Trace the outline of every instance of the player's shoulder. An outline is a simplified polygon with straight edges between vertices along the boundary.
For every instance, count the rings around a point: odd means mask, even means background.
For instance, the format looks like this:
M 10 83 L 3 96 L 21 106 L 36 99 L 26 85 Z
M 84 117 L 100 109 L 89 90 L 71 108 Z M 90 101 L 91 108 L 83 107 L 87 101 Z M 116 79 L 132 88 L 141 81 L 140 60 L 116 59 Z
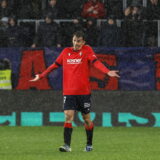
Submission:
M 83 48 L 87 49 L 91 49 L 93 48 L 89 45 L 84 45 Z
M 91 46 L 89 45 L 85 45 L 84 44 L 83 49 L 90 51 L 93 50 Z
M 65 53 L 67 53 L 71 51 L 73 49 L 71 47 L 68 47 L 64 48 L 62 52 Z

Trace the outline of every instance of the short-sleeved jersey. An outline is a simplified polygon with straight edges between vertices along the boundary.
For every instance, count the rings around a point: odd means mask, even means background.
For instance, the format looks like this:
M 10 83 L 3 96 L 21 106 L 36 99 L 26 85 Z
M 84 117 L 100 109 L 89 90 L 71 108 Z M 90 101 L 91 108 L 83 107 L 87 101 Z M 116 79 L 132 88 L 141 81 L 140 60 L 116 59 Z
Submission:
M 54 64 L 52 69 L 56 68 L 55 65 L 59 66 L 63 66 L 63 94 L 66 95 L 87 95 L 91 93 L 89 74 L 90 74 L 90 63 L 93 63 L 97 61 L 97 58 L 94 52 L 90 46 L 86 45 L 85 45 L 78 51 L 74 51 L 72 47 L 69 47 L 64 49 L 56 60 Z M 106 73 L 110 70 L 103 66 L 104 65 L 100 62 L 98 61 L 97 65 L 100 70 L 102 70 L 102 72 Z M 41 79 L 44 75 L 42 72 L 42 75 L 40 75 Z M 49 72 L 52 70 L 50 69 L 48 72 Z

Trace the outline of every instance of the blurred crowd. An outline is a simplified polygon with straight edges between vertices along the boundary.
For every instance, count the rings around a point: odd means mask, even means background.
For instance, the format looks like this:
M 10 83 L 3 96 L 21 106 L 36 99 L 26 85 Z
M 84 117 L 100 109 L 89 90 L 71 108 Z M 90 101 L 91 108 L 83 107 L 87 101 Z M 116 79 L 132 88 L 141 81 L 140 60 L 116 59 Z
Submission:
M 43 0 L 43 6 L 42 1 L 36 0 L 0 0 L 0 47 L 33 47 L 31 48 L 40 47 L 62 47 L 71 45 L 71 38 L 73 33 L 78 30 L 83 30 L 86 34 L 86 40 L 89 45 L 93 46 L 120 47 L 157 46 L 158 24 L 157 20 L 160 20 L 160 0 L 146 0 L 146 7 L 144 7 L 143 0 L 128 0 L 125 9 L 123 4 L 123 0 Z M 23 22 L 22 19 L 38 20 L 43 19 L 44 21 L 40 22 L 37 29 L 36 29 L 34 21 Z M 59 23 L 56 22 L 57 19 L 61 21 Z M 120 19 L 120 25 L 117 24 Z

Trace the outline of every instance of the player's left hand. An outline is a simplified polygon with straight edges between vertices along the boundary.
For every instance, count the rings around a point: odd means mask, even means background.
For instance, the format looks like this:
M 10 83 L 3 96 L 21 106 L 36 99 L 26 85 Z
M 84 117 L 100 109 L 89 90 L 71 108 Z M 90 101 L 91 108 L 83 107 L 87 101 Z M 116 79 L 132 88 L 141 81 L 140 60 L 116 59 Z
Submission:
M 121 76 L 118 75 L 119 71 L 113 70 L 111 71 L 109 71 L 108 74 L 110 77 L 115 77 L 119 78 Z

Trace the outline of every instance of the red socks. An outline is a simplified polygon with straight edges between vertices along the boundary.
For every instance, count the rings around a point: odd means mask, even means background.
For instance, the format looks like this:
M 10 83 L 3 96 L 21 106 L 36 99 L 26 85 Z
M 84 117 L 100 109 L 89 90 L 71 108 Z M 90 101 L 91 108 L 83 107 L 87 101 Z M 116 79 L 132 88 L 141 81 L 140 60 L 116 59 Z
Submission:
M 89 127 L 87 124 L 84 124 L 86 130 L 93 130 L 94 126 L 93 121 L 90 125 Z
M 64 128 L 72 128 L 72 123 L 65 122 L 64 124 Z
M 69 123 L 65 122 L 64 125 L 64 143 L 69 146 L 70 146 L 71 142 L 71 137 L 73 128 L 72 127 L 72 123 Z

